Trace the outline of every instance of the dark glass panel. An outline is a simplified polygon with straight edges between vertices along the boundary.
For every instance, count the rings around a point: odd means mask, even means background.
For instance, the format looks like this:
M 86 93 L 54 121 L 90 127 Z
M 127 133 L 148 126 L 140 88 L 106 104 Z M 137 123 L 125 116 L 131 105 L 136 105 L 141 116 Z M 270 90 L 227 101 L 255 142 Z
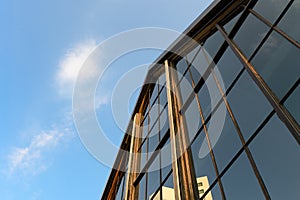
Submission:
M 277 33 L 273 32 L 258 53 L 255 57 L 252 63 L 262 77 L 277 96 L 280 100 L 282 98 L 293 84 L 300 76 L 300 68 L 298 64 L 300 61 L 300 50 L 290 43 Z
M 249 58 L 253 52 L 262 40 L 263 38 L 266 34 L 269 29 L 269 28 L 255 17 L 254 16 L 250 14 L 247 18 L 234 38 L 234 40 L 238 46 L 242 51 L 245 55 L 245 56 Z
M 146 175 L 144 175 L 139 184 L 139 198 L 137 199 L 142 200 L 146 199 L 145 198 L 146 192 Z
M 237 15 L 227 23 L 223 26 L 227 33 L 231 33 L 230 32 L 235 24 L 239 18 L 241 14 L 240 12 L 238 15 Z
M 155 105 L 155 101 L 157 103 L 158 90 L 159 88 L 158 89 L 159 84 L 157 83 L 155 83 L 155 86 L 151 95 L 150 100 L 150 105 L 151 107 L 154 103 Z
M 145 141 L 142 145 L 141 152 L 141 169 L 144 167 L 148 159 L 147 155 L 148 149 L 147 151 L 148 139 L 147 137 Z
M 157 100 L 154 105 L 151 108 L 149 114 L 149 126 L 150 132 L 153 127 L 155 123 L 157 123 L 159 111 L 159 105 L 157 104 Z M 153 133 L 152 135 L 154 135 Z M 157 135 L 157 132 L 156 133 Z
M 193 90 L 192 83 L 190 75 L 189 71 L 188 74 L 187 72 L 181 81 L 179 85 L 179 90 L 181 94 L 182 105 L 183 104 L 184 104 L 189 96 L 192 92 Z
M 166 133 L 169 128 L 168 113 L 168 109 L 166 106 L 161 112 L 159 120 L 160 124 L 160 138 L 162 139 Z
M 245 138 L 247 140 L 265 118 L 272 108 L 267 100 L 261 91 L 253 81 L 246 71 L 244 72 L 230 93 L 228 94 L 227 99 L 235 116 L 236 120 L 239 125 L 243 135 Z
M 196 179 L 198 177 L 208 176 L 208 181 L 211 183 L 215 180 L 216 176 L 214 169 L 214 168 L 211 157 L 209 153 L 209 151 L 208 144 L 206 140 L 205 133 L 202 131 L 193 143 L 191 147 L 192 154 L 194 165 L 196 175 Z
M 212 61 L 212 59 L 209 54 L 209 53 L 204 50 L 204 48 L 201 48 L 200 52 L 197 47 L 197 53 L 195 58 L 193 61 L 193 57 L 188 55 L 187 60 L 188 58 L 189 63 L 193 62 L 190 68 L 191 74 L 192 72 L 192 77 L 196 85 L 199 80 L 203 75 L 207 69 L 209 65 Z
M 240 156 L 222 178 L 222 181 L 226 196 L 227 199 L 241 199 L 246 200 L 261 199 L 265 199 L 264 197 L 258 181 L 256 178 L 249 161 L 245 153 L 244 153 L 240 155 Z
M 160 185 L 160 166 L 158 156 L 156 158 L 151 165 L 148 171 L 148 175 L 147 194 L 147 198 L 145 199 L 149 199 L 151 195 L 153 195 L 159 187 Z
M 210 122 L 210 127 L 209 125 L 208 130 L 212 146 L 217 164 L 219 171 L 221 172 L 231 160 L 238 151 L 242 146 L 242 144 L 239 138 L 233 123 L 229 115 L 226 110 L 225 104 L 223 102 L 213 115 Z
M 157 121 L 151 130 L 149 134 L 149 146 L 148 151 L 151 155 L 151 152 L 154 152 L 159 143 L 159 129 Z
M 299 21 L 300 17 L 300 2 L 298 1 L 294 1 L 292 5 L 289 9 L 287 13 L 285 15 L 281 20 L 278 26 L 280 28 L 284 31 L 290 36 L 297 41 L 300 42 L 300 33 L 299 35 L 300 29 L 300 25 Z
M 171 146 L 170 139 L 168 139 L 168 140 L 164 146 L 161 150 L 160 152 L 161 158 L 161 163 L 162 175 L 162 179 L 164 179 L 168 174 L 172 168 L 172 159 Z
M 167 96 L 166 89 L 165 85 L 164 85 L 159 95 L 159 100 L 160 102 L 159 103 L 161 107 L 164 107 L 167 103 Z
M 221 94 L 213 77 L 210 75 L 205 82 L 205 84 L 200 90 L 198 94 L 199 99 L 201 106 L 205 119 L 206 119 L 213 109 L 214 109 L 218 102 L 221 98 Z
M 195 136 L 195 135 L 200 127 L 201 123 L 202 124 L 200 116 L 200 111 L 199 113 L 198 105 L 195 97 L 194 99 L 184 114 L 186 122 L 187 132 L 188 130 L 188 135 L 190 140 L 188 141 L 192 141 Z
M 243 67 L 239 60 L 238 59 L 234 54 L 230 48 L 227 48 L 227 49 L 221 58 L 214 70 L 216 75 L 218 76 L 218 81 L 221 83 L 219 84 L 224 85 L 223 92 L 225 92 L 231 84 Z M 217 71 L 218 69 L 219 73 Z M 222 83 L 223 81 L 223 84 L 221 84 Z
M 300 155 L 300 150 L 299 145 L 282 122 L 279 119 L 276 115 L 275 115 L 264 128 L 254 140 L 250 145 L 250 150 L 252 151 L 254 159 L 263 178 L 270 194 L 271 198 L 275 200 L 288 199 L 300 199 L 300 192 L 299 188 L 300 182 Z
M 219 33 L 221 32 L 216 32 L 206 40 L 203 46 L 204 46 L 204 48 L 208 54 L 208 57 L 214 58 L 214 57 L 219 49 L 223 43 L 224 41 L 224 37 Z
M 287 100 L 285 103 L 285 105 L 296 121 L 300 124 L 300 104 L 299 106 L 300 98 L 300 87 L 298 84 L 298 87 L 296 89 Z
M 200 103 L 205 120 L 211 112 L 212 111 L 211 104 L 211 100 L 208 88 L 206 84 L 204 84 L 198 93 L 198 95 Z
M 271 22 L 274 23 L 284 9 L 288 2 L 288 0 L 259 0 L 253 9 L 265 18 Z
M 181 76 L 184 76 L 184 72 L 186 71 L 188 65 L 187 64 L 186 60 L 183 58 L 176 64 L 176 68 L 178 76 L 178 80 L 179 80 L 183 77 Z

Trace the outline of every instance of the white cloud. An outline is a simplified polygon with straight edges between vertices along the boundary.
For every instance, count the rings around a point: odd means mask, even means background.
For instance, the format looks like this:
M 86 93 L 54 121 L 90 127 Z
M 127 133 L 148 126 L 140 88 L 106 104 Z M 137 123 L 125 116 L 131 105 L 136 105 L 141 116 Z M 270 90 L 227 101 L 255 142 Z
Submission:
M 59 69 L 57 75 L 56 73 L 56 78 L 59 88 L 59 93 L 64 97 L 66 97 L 71 98 L 71 97 L 73 90 L 74 84 L 76 80 L 78 73 L 81 68 L 83 64 L 90 54 L 96 47 L 96 43 L 95 40 L 91 39 L 84 42 L 80 43 L 76 45 L 72 48 L 68 49 L 64 56 L 62 58 L 59 63 Z
M 52 150 L 67 136 L 65 135 L 70 135 L 70 131 L 67 129 L 63 131 L 54 130 L 46 131 L 41 131 L 40 133 L 33 137 L 28 146 L 21 148 L 17 147 L 13 148 L 12 152 L 8 156 L 8 174 L 11 175 L 15 173 L 19 172 L 24 175 L 30 174 L 31 175 L 35 175 L 40 173 L 47 169 L 47 165 L 46 160 L 43 155 Z

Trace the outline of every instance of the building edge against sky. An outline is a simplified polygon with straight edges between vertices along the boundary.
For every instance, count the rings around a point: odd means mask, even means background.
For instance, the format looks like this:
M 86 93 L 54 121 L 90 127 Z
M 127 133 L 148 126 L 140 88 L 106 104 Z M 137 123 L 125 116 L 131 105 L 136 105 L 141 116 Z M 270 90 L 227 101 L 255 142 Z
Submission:
M 133 154 L 119 152 L 103 193 L 102 199 L 164 199 L 164 192 L 174 190 L 174 199 L 300 199 L 300 192 L 297 188 L 300 184 L 300 151 L 299 147 L 300 139 L 300 89 L 299 85 L 300 69 L 299 65 L 300 57 L 300 29 L 298 21 L 300 14 L 300 1 L 274 0 L 257 1 L 253 0 L 219 0 L 213 2 L 183 33 L 198 42 L 199 46 L 183 37 L 178 38 L 150 67 L 120 148 Z M 221 113 L 225 113 L 221 129 L 214 129 L 210 127 Z M 207 177 L 208 186 L 202 189 L 197 180 L 201 177 Z M 175 157 L 172 162 L 165 164 L 164 161 Z M 168 147 L 169 153 L 163 153 Z M 140 152 L 146 156 L 137 156 Z M 171 52 L 179 52 L 180 56 Z M 153 169 L 158 166 L 158 170 Z

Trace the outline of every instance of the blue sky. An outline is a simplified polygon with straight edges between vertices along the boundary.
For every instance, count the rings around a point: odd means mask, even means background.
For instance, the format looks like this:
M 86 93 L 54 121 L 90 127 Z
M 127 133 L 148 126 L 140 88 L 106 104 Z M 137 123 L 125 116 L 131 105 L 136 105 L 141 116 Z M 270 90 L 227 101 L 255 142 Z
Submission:
M 102 41 L 120 32 L 135 28 L 148 27 L 161 27 L 182 31 L 208 6 L 211 1 L 155 1 L 148 2 L 138 1 L 105 0 L 75 1 L 65 0 L 39 1 L 35 0 L 23 1 L 18 0 L 10 1 L 1 0 L 0 5 L 0 90 L 1 94 L 0 117 L 1 121 L 0 132 L 1 136 L 0 145 L 0 192 L 2 200 L 19 199 L 98 199 L 101 195 L 109 174 L 110 168 L 100 163 L 90 155 L 80 141 L 73 123 L 72 114 L 72 91 L 74 82 L 81 65 L 90 52 Z M 141 58 L 141 54 L 131 55 L 118 61 L 115 66 L 126 65 L 125 69 L 146 63 L 150 63 L 157 57 L 158 52 L 147 52 L 145 57 Z M 117 146 L 120 142 L 123 136 L 112 119 L 105 123 L 107 129 L 113 132 L 109 137 Z M 109 111 L 109 96 L 102 95 L 98 103 L 99 108 L 98 112 L 104 114 Z

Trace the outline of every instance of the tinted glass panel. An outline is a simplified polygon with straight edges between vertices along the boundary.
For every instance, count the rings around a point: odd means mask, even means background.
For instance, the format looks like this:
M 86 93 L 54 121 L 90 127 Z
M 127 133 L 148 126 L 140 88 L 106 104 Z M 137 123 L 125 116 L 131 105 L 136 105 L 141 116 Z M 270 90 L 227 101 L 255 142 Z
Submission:
M 250 14 L 247 18 L 234 38 L 234 40 L 238 46 L 242 51 L 245 55 L 245 56 L 249 58 L 258 45 L 266 34 L 269 29 L 269 28 L 256 18 L 252 15 Z
M 219 79 L 218 79 L 221 84 L 223 82 L 225 88 L 223 89 L 228 89 L 228 88 L 236 77 L 243 67 L 238 59 L 234 54 L 230 48 L 227 48 L 227 49 L 221 58 L 214 70 Z M 217 72 L 217 68 L 219 72 L 218 74 Z M 221 80 L 220 78 L 221 76 Z
M 224 187 L 227 199 L 239 199 L 248 200 L 261 199 L 265 199 L 263 195 L 262 191 L 257 180 L 245 153 L 243 153 L 235 162 L 228 171 L 222 178 L 223 187 Z
M 300 108 L 299 104 L 300 100 L 300 89 L 299 84 L 297 88 L 293 93 L 288 99 L 285 103 L 285 105 L 294 118 L 298 123 L 299 125 L 300 123 Z
M 149 199 L 150 196 L 154 194 L 157 189 L 159 188 L 160 184 L 160 172 L 159 167 L 160 169 L 159 160 L 157 156 L 156 158 L 151 165 L 148 171 L 148 181 L 147 198 L 145 199 Z
M 145 199 L 146 191 L 146 175 L 144 175 L 139 184 L 139 200 L 141 200 Z
M 279 120 L 277 116 L 275 115 L 262 131 L 253 142 L 250 146 L 250 150 L 253 152 L 253 156 L 257 164 L 259 170 L 262 176 L 269 191 L 271 198 L 276 200 L 285 199 L 300 199 L 300 192 L 299 188 L 300 182 L 299 176 L 300 178 L 300 150 L 299 145 L 292 136 L 288 130 L 283 123 Z
M 213 165 L 211 157 L 209 153 L 208 144 L 206 140 L 205 133 L 202 131 L 191 146 L 192 155 L 194 163 L 196 178 L 206 176 L 208 177 L 208 181 L 211 183 L 215 180 L 216 176 Z
M 209 57 L 214 58 L 214 57 L 221 46 L 223 44 L 224 40 L 223 36 L 219 33 L 221 32 L 216 32 L 206 40 L 203 46 L 204 46 L 204 48 L 207 52 L 209 56 Z
M 273 23 L 278 17 L 284 9 L 288 2 L 288 0 L 259 0 L 256 4 L 254 8 L 254 10 L 258 12 L 261 15 L 268 20 Z
M 246 140 L 247 140 L 265 118 L 272 108 L 260 90 L 253 81 L 246 71 L 243 74 L 227 97 L 229 103 L 242 132 Z
M 284 96 L 289 89 L 296 81 L 300 76 L 300 69 L 299 65 L 300 59 L 300 50 L 286 40 L 274 31 L 270 36 L 257 55 L 253 60 L 253 64 L 257 70 L 277 96 L 280 100 Z
M 300 1 L 298 1 L 296 0 L 282 19 L 279 24 L 278 26 L 290 36 L 294 39 L 300 42 L 300 35 L 299 33 L 300 29 L 300 25 L 298 19 L 300 19 Z
M 214 145 L 213 148 L 214 153 L 218 168 L 220 172 L 223 170 L 242 146 L 242 144 L 237 134 L 236 130 L 230 117 L 226 110 L 224 103 L 222 103 L 218 109 L 214 114 L 212 118 L 212 120 L 216 120 L 217 121 L 213 124 L 210 120 L 210 125 L 208 129 L 212 145 Z M 225 114 L 226 116 L 223 115 Z M 216 126 L 221 126 L 219 127 Z

